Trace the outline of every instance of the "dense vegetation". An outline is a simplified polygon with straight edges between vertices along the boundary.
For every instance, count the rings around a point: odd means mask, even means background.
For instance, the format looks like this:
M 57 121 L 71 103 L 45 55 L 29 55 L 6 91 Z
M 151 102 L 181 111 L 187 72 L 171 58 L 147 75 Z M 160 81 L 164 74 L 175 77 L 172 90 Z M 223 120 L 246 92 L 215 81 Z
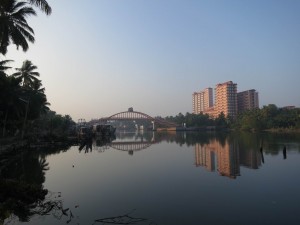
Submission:
M 0 138 L 0 145 L 7 140 L 9 144 L 14 145 L 14 138 L 8 138 L 2 139 L 3 137 L 30 138 L 35 137 L 36 141 L 42 136 L 48 138 L 55 134 L 64 133 L 73 123 L 71 117 L 58 115 L 54 112 L 50 111 L 45 92 L 45 88 L 42 87 L 42 81 L 38 79 L 40 75 L 37 71 L 37 67 L 30 60 L 25 60 L 20 68 L 11 69 L 10 64 L 14 61 L 5 59 L 9 45 L 14 45 L 24 51 L 28 50 L 29 46 L 28 42 L 34 43 L 34 30 L 27 24 L 26 17 L 36 15 L 34 6 L 39 8 L 47 15 L 51 14 L 51 9 L 46 0 L 0 0 L 0 124 L 1 131 Z M 38 156 L 34 157 L 26 157 L 28 152 L 24 149 L 17 151 L 13 147 L 11 152 L 1 152 L 0 159 L 0 225 L 8 218 L 12 218 L 11 215 L 17 215 L 20 221 L 28 221 L 31 216 L 36 214 L 41 215 L 46 215 L 52 211 L 56 212 L 60 210 L 63 214 L 61 201 L 44 201 L 48 191 L 44 189 L 42 184 L 45 179 L 44 172 L 48 169 L 48 165 L 45 159 Z M 25 164 L 26 159 L 31 160 Z M 28 171 L 25 167 L 29 167 Z
M 74 123 L 69 115 L 64 116 L 58 115 L 54 112 L 50 111 L 45 92 L 45 88 L 42 87 L 42 82 L 37 78 L 40 74 L 36 71 L 37 67 L 35 66 L 28 60 L 24 61 L 22 67 L 16 68 L 16 72 L 10 75 L 5 72 L 11 68 L 6 65 L 12 61 L 5 60 L 7 61 L 0 61 L 0 116 L 1 122 L 0 124 L 2 137 L 13 136 L 19 136 L 23 137 L 24 133 L 26 134 L 30 133 L 35 135 L 40 134 L 47 135 L 47 133 L 59 133 L 61 134 L 67 131 Z
M 237 119 L 233 124 L 233 128 L 248 130 L 252 129 L 253 130 L 281 129 L 300 129 L 300 108 L 278 108 L 275 104 L 271 104 L 267 106 L 262 106 L 264 108 L 251 110 L 239 115 Z
M 33 7 L 35 6 L 42 10 L 47 15 L 51 14 L 52 9 L 45 0 L 1 0 L 0 5 L 0 123 L 1 133 L 0 137 L 14 136 L 23 138 L 24 134 L 43 134 L 45 130 L 49 133 L 58 132 L 63 133 L 73 122 L 70 116 L 62 116 L 50 111 L 45 93 L 45 89 L 42 85 L 42 81 L 38 79 L 40 75 L 37 71 L 37 67 L 30 60 L 25 60 L 20 68 L 15 68 L 14 71 L 10 65 L 13 61 L 4 59 L 10 44 L 15 45 L 18 50 L 19 46 L 23 51 L 27 51 L 29 47 L 29 42 L 34 43 L 35 39 L 33 30 L 26 21 L 27 17 L 37 15 Z
M 271 104 L 267 106 L 263 106 L 263 108 L 250 110 L 239 114 L 236 119 L 225 117 L 222 112 L 218 117 L 214 119 L 210 118 L 207 114 L 194 114 L 186 113 L 186 116 L 180 113 L 174 117 L 172 116 L 166 117 L 167 120 L 174 122 L 180 125 L 186 124 L 187 127 L 193 127 L 214 126 L 233 129 L 242 130 L 259 130 L 282 129 L 300 129 L 300 108 L 278 108 L 275 104 Z
M 232 120 L 230 118 L 226 118 L 224 114 L 222 113 L 216 118 L 214 119 L 210 118 L 208 114 L 192 114 L 187 112 L 185 116 L 181 113 L 175 116 L 167 116 L 165 119 L 171 122 L 177 123 L 177 124 L 181 126 L 192 127 L 199 127 L 212 126 L 225 127 L 229 127 L 231 123 Z

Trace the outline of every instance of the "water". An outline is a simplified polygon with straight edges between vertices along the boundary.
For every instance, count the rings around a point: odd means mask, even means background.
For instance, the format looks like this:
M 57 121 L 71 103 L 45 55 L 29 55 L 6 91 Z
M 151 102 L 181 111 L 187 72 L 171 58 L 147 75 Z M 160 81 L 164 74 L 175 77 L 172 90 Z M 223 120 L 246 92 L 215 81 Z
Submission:
M 55 208 L 46 216 L 39 213 L 28 217 L 30 222 L 22 223 L 12 215 L 4 220 L 4 224 L 102 224 L 101 219 L 112 217 L 110 221 L 117 225 L 121 221 L 133 222 L 127 224 L 156 224 L 160 225 L 193 224 L 254 224 L 259 225 L 272 224 L 299 224 L 300 218 L 300 196 L 299 192 L 300 182 L 300 140 L 298 135 L 240 133 L 236 134 L 170 133 L 150 133 L 141 134 L 133 133 L 119 133 L 116 139 L 108 146 L 100 146 L 101 142 L 94 142 L 91 148 L 85 146 L 81 151 L 78 146 L 73 146 L 66 150 L 51 150 L 44 152 L 37 152 L 26 154 L 23 158 L 22 170 L 12 166 L 6 176 L 18 176 L 32 183 L 42 183 L 44 188 L 50 190 L 45 200 L 60 206 Z M 62 209 L 66 210 L 64 216 Z

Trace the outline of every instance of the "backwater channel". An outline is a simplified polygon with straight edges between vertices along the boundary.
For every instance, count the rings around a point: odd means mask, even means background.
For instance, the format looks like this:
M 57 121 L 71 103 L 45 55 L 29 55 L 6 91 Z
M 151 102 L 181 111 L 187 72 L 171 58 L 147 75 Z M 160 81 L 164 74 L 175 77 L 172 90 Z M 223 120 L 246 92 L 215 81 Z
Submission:
M 166 133 L 162 132 L 117 132 L 115 139 L 106 143 L 102 140 L 96 140 L 85 146 L 72 146 L 66 149 L 43 149 L 26 152 L 0 172 L 2 177 L 8 180 L 17 180 L 24 183 L 41 185 L 39 188 L 48 190 L 48 194 L 38 201 L 18 208 L 17 196 L 12 200 L 4 198 L 6 202 L 0 204 L 0 224 L 43 224 L 47 225 L 60 224 L 126 224 L 189 225 L 199 224 L 208 225 L 223 224 L 260 225 L 273 224 L 297 225 L 300 219 L 300 134 L 244 133 L 205 133 L 183 132 Z

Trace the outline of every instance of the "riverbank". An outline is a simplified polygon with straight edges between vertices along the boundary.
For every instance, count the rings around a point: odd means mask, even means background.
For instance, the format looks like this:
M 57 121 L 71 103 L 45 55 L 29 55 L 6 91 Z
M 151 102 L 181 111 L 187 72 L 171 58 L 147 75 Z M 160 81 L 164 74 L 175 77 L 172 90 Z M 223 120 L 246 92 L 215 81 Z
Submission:
M 231 129 L 224 127 L 226 126 L 212 126 L 190 127 L 183 127 L 179 126 L 181 127 L 175 127 L 161 128 L 157 128 L 156 131 L 186 131 L 203 132 L 208 132 L 217 131 L 215 132 L 222 131 L 228 131 Z
M 18 140 L 15 138 L 3 138 L 1 139 L 0 140 L 0 154 L 4 153 L 8 151 L 19 149 L 25 147 L 27 144 L 27 140 Z
M 300 128 L 296 129 L 297 128 L 271 128 L 273 129 L 269 129 L 265 130 L 266 132 L 277 133 L 300 133 Z
M 15 137 L 5 138 L 0 139 L 0 154 L 7 152 L 14 151 L 12 152 L 17 151 L 25 148 L 28 149 L 46 148 L 51 147 L 62 147 L 78 143 L 78 141 L 77 137 L 73 136 L 56 136 L 52 135 L 50 136 L 46 136 L 42 138 L 38 138 L 28 137 L 24 139 L 20 139 L 19 137 Z

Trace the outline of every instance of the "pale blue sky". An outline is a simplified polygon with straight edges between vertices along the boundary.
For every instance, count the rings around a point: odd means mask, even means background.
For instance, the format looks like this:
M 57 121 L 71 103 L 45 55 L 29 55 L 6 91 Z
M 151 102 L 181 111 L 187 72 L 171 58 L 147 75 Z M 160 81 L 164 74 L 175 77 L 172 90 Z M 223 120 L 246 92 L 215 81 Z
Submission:
M 38 17 L 32 17 L 28 21 L 35 31 L 36 41 L 25 54 L 14 46 L 10 47 L 6 58 L 15 60 L 13 66 L 19 67 L 24 60 L 28 59 L 38 66 L 51 109 L 61 114 L 70 114 L 75 121 L 79 118 L 91 119 L 111 115 L 118 112 L 126 111 L 129 106 L 153 116 L 164 116 L 192 112 L 192 93 L 231 80 L 238 84 L 238 91 L 255 89 L 259 92 L 260 106 L 273 103 L 278 106 L 293 105 L 300 107 L 300 1 L 296 0 L 256 0 L 206 0 L 89 0 L 47 0 L 54 10 L 50 17 L 40 13 Z

